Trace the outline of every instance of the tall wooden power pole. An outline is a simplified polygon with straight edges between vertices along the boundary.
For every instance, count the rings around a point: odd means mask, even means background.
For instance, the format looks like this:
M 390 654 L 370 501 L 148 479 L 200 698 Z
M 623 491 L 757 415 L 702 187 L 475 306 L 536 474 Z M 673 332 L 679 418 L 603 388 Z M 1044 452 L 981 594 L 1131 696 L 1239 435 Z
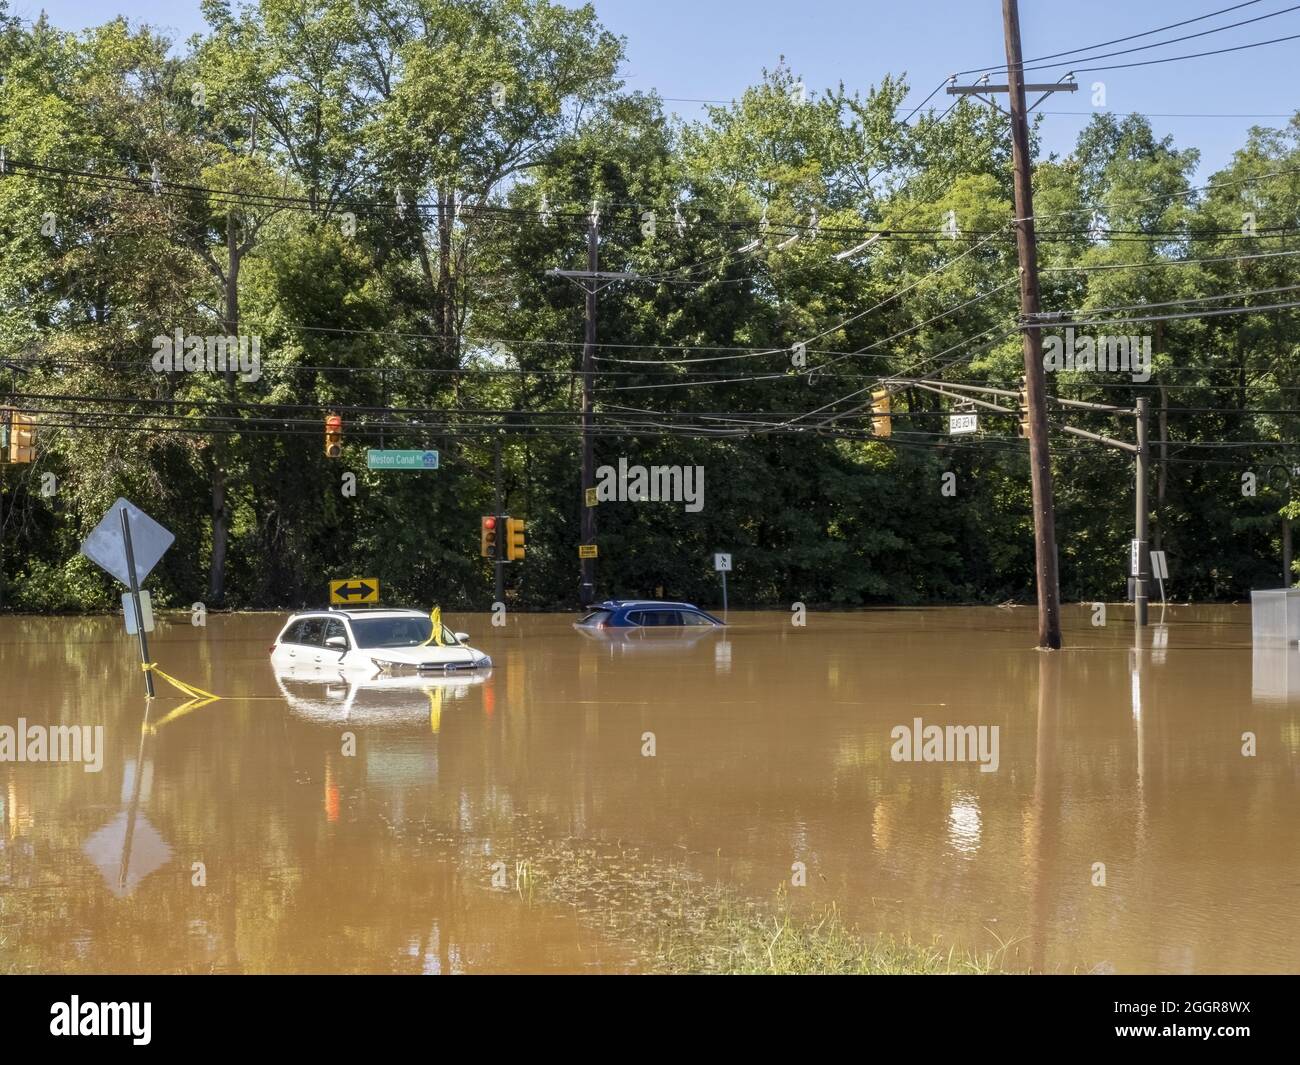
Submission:
M 1053 479 L 1050 462 L 1041 330 L 1036 318 L 1041 310 L 1032 191 L 1032 178 L 1020 32 L 1017 0 L 1003 0 L 1003 7 L 1008 73 L 1008 93 L 1012 135 L 1017 248 L 1020 270 L 1020 301 L 1023 324 L 1023 351 L 1029 415 L 1029 443 L 1033 504 L 1040 647 L 1055 649 L 1061 647 L 1058 559 L 1054 523 Z
M 1035 541 L 1039 647 L 1053 649 L 1061 647 L 1058 559 L 1054 523 L 1053 482 L 1050 461 L 1040 315 L 1040 298 L 1032 190 L 1032 174 L 1025 90 L 1050 92 L 1078 90 L 1074 82 L 1027 86 L 1024 77 L 1017 0 L 1002 0 L 1008 77 L 1006 85 L 949 86 L 949 94 L 971 95 L 984 98 L 984 94 L 1007 92 L 1013 151 L 1015 226 L 1020 278 L 1020 299 Z
M 548 270 L 547 275 L 569 278 L 585 291 L 585 332 L 582 365 L 582 401 L 581 422 L 582 440 L 581 463 L 580 537 L 582 546 L 595 546 L 595 507 L 588 505 L 587 492 L 595 489 L 593 381 L 596 333 L 597 292 L 617 280 L 634 279 L 637 275 L 631 272 L 602 272 L 598 270 L 598 215 L 593 206 L 587 233 L 588 253 L 588 269 L 584 271 Z M 580 576 L 579 597 L 582 607 L 590 606 L 595 600 L 595 558 L 585 552 L 580 555 Z
M 595 545 L 595 507 L 587 504 L 586 491 L 594 487 L 594 417 L 592 392 L 596 330 L 597 290 L 592 283 L 586 290 L 585 331 L 582 368 L 582 434 L 580 524 L 581 544 Z M 595 600 L 595 558 L 583 556 L 580 560 L 580 604 L 584 607 L 590 606 Z M 598 271 L 598 237 L 596 220 L 594 215 L 588 229 L 588 271 L 594 281 Z

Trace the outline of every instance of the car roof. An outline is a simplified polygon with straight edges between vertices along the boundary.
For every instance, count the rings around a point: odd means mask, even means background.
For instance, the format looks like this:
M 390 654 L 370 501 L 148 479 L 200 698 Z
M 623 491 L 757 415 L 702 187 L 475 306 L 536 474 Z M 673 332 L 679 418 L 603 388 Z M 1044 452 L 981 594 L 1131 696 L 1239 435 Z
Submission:
M 292 614 L 290 620 L 294 620 L 302 617 L 321 616 L 342 617 L 348 619 L 410 617 L 429 618 L 429 613 L 422 610 L 406 608 L 341 609 L 330 607 L 299 611 Z
M 623 609 L 631 607 L 662 607 L 685 608 L 702 612 L 698 607 L 693 604 L 682 601 L 648 600 L 610 600 L 599 605 L 598 609 Z

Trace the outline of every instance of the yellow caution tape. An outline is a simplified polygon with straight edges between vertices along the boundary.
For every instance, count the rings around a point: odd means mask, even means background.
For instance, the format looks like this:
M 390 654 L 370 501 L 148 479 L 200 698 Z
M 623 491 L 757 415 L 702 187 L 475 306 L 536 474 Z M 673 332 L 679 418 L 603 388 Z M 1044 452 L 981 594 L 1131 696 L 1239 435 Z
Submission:
M 174 709 L 161 719 L 148 727 L 151 732 L 163 725 L 195 710 L 221 699 L 221 697 L 180 680 L 158 668 L 156 663 L 141 663 L 142 671 L 155 673 L 189 697 L 187 701 Z
M 442 638 L 442 632 L 441 611 L 440 607 L 434 607 L 430 614 L 431 625 L 432 627 L 430 637 L 419 646 L 427 646 L 431 643 L 436 643 L 439 647 L 444 646 Z

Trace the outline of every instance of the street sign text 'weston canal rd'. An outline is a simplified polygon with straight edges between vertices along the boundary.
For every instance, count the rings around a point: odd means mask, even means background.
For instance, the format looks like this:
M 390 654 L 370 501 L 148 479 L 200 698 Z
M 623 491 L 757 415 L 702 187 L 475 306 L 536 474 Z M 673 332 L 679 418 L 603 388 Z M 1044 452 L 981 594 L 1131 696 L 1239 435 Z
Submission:
M 439 452 L 431 450 L 390 450 L 368 449 L 367 454 L 367 468 L 378 470 L 437 470 L 439 466 Z

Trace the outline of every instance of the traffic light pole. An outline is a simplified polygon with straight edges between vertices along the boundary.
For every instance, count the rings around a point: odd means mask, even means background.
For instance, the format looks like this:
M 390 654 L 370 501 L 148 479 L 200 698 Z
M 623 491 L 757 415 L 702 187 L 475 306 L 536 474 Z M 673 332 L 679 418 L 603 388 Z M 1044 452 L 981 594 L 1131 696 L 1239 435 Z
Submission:
M 1148 609 L 1150 574 L 1149 531 L 1149 455 L 1148 438 L 1149 416 L 1146 397 L 1139 397 L 1136 401 L 1136 465 L 1135 488 L 1135 536 L 1137 551 L 1137 572 L 1134 586 L 1135 624 L 1140 627 L 1148 624 Z

